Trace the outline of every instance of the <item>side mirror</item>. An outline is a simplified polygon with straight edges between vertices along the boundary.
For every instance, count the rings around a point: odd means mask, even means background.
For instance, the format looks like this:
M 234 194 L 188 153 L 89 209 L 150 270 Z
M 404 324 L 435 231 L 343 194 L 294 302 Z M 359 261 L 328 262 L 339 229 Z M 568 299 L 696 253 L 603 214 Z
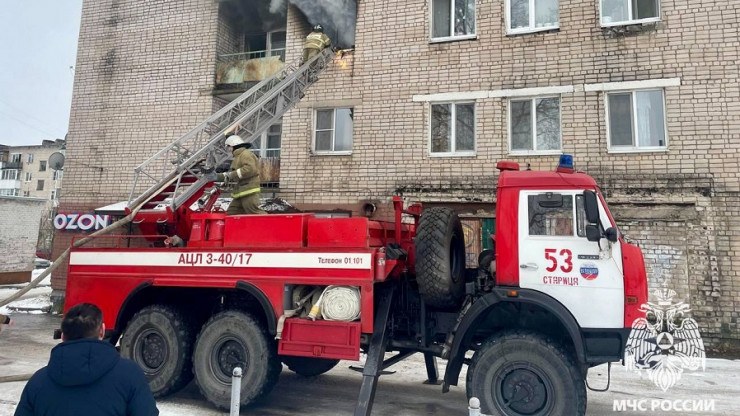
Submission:
M 600 229 L 600 226 L 597 224 L 590 224 L 586 225 L 586 234 L 587 240 L 592 242 L 596 242 L 600 241 L 601 237 L 602 237 Z
M 598 200 L 595 191 L 586 190 L 583 194 L 584 198 L 584 206 L 586 215 L 586 219 L 588 223 L 595 224 L 600 224 L 600 216 L 598 206 Z
M 613 243 L 617 242 L 618 240 L 618 232 L 616 228 L 614 227 L 608 227 L 604 232 L 604 237 L 609 241 Z M 588 235 L 588 228 L 587 230 L 587 237 Z

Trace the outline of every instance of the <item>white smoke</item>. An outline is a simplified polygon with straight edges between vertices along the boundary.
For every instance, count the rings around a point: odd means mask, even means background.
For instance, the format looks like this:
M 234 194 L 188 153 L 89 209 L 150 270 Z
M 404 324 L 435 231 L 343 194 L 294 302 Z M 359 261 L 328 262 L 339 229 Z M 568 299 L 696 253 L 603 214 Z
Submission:
M 271 0 L 269 9 L 270 13 L 274 14 L 278 13 L 284 9 L 284 0 Z
M 342 48 L 346 48 L 354 45 L 355 37 L 357 10 L 356 0 L 289 0 L 289 2 L 299 8 L 307 18 L 311 25 L 321 24 L 324 28 L 324 32 L 330 37 L 334 46 L 338 46 Z M 282 3 L 282 0 L 272 0 L 271 8 L 274 3 L 278 2 Z

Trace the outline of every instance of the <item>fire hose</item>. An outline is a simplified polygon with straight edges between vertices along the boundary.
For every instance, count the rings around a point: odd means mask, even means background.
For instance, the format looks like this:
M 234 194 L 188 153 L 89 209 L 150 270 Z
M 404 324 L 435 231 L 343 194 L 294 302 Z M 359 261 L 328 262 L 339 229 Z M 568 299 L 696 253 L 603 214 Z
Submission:
M 321 314 L 325 320 L 340 321 L 348 322 L 353 321 L 359 318 L 361 310 L 360 293 L 358 287 L 346 286 L 328 286 L 324 291 L 320 300 Z

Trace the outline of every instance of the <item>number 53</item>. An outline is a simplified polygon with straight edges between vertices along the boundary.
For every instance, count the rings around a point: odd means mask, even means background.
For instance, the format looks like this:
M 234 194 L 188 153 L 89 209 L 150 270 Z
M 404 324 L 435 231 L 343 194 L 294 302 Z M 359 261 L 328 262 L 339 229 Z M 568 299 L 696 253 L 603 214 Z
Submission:
M 564 265 L 560 266 L 561 271 L 565 273 L 569 272 L 573 269 L 572 260 L 572 254 L 571 250 L 567 249 L 562 249 L 558 254 L 562 259 Z M 555 271 L 558 267 L 558 257 L 554 256 L 557 252 L 557 249 L 551 248 L 545 248 L 545 257 L 551 264 L 545 269 L 549 272 Z

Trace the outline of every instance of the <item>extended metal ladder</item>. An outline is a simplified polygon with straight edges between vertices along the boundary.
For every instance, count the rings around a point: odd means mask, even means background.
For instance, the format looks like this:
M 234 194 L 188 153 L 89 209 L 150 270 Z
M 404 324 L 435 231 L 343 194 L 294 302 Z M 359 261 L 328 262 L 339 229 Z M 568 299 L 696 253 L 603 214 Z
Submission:
M 185 203 L 208 183 L 202 176 L 233 157 L 223 145 L 227 133 L 239 134 L 245 141 L 252 142 L 278 120 L 303 97 L 305 90 L 317 80 L 319 75 L 328 65 L 334 54 L 331 49 L 326 49 L 301 66 L 299 60 L 285 66 L 279 72 L 260 82 L 186 134 L 151 157 L 135 169 L 134 183 L 128 201 L 129 210 L 142 205 L 143 210 L 152 209 L 170 199 L 168 205 L 173 211 Z

